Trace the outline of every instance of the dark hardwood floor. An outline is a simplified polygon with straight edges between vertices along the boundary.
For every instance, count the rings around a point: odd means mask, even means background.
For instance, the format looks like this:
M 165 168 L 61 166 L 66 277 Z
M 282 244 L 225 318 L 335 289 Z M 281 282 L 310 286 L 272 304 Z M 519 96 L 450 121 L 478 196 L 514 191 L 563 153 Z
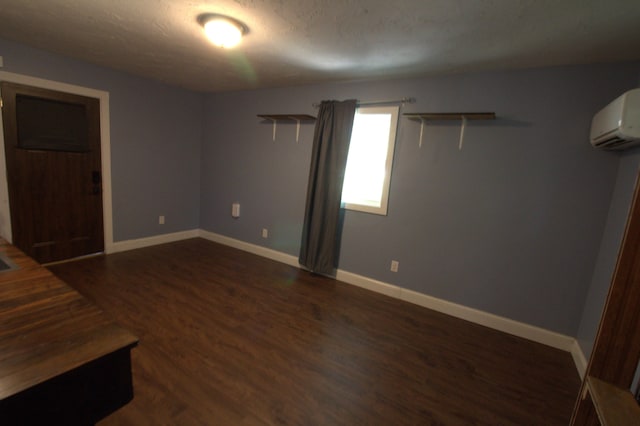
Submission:
M 570 354 L 329 279 L 323 278 L 276 262 L 201 239 L 194 239 L 53 266 L 49 269 L 105 311 L 141 339 L 138 347 L 132 350 L 135 400 L 100 423 L 100 425 L 519 425 L 567 425 L 580 384 Z

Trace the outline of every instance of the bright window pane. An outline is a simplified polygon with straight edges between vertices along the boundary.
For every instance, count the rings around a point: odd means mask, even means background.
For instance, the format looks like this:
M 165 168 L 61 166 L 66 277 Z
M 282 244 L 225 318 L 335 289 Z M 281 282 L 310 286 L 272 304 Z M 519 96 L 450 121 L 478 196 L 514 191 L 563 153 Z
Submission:
M 392 160 L 398 111 L 398 107 L 360 107 L 356 113 L 352 131 L 342 195 L 342 201 L 348 209 L 363 211 L 381 214 L 386 214 L 386 207 Z

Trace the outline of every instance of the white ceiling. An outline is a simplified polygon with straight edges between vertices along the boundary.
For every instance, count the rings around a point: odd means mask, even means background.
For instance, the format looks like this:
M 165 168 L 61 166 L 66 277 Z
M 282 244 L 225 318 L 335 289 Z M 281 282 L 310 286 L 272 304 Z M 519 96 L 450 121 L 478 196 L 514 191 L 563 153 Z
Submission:
M 217 0 L 0 0 L 0 37 L 112 68 L 194 90 L 208 92 L 299 85 L 327 81 L 403 77 L 458 72 L 636 60 L 640 59 L 640 0 Z M 215 48 L 205 37 L 196 17 L 203 13 L 219 13 L 232 16 L 246 24 L 250 30 L 240 47 L 233 50 Z

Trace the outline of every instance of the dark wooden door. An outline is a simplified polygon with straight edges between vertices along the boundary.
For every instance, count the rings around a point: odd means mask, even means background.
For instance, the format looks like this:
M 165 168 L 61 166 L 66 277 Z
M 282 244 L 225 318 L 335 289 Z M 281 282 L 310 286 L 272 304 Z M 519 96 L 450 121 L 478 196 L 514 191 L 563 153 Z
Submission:
M 7 175 L 13 244 L 41 263 L 62 260 L 103 251 L 104 245 L 101 176 L 101 164 L 99 103 L 98 99 L 6 82 L 0 86 L 3 102 L 3 116 Z

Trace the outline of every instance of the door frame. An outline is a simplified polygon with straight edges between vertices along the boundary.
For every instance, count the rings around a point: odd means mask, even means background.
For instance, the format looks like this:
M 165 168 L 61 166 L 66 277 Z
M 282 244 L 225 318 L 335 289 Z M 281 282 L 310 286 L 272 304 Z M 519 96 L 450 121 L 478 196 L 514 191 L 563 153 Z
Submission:
M 111 174 L 109 96 L 109 92 L 25 75 L 0 71 L 0 81 L 22 84 L 52 90 L 100 99 L 100 127 L 101 149 L 102 181 L 103 223 L 104 235 L 104 247 L 105 253 L 113 253 L 113 237 L 112 190 Z M 8 192 L 8 185 L 6 175 L 6 161 L 4 145 L 5 144 L 2 117 L 0 113 L 0 235 L 12 243 L 11 214 Z

